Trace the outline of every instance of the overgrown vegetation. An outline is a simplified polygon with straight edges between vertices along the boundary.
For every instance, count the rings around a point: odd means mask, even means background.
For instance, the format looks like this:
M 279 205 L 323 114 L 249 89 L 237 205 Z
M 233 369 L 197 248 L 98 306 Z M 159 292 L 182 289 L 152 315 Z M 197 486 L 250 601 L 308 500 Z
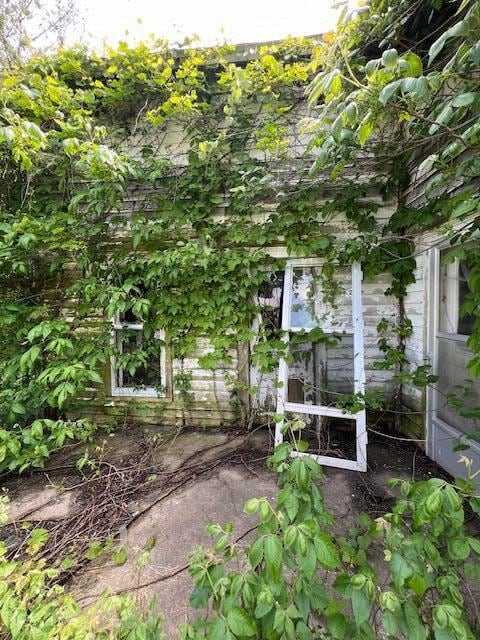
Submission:
M 333 640 L 386 637 L 413 640 L 473 640 L 479 624 L 475 603 L 476 583 L 479 577 L 480 544 L 465 521 L 466 512 L 479 512 L 480 505 L 474 482 L 458 480 L 453 484 L 437 478 L 416 482 L 391 480 L 391 487 L 399 486 L 399 498 L 390 511 L 374 519 L 362 513 L 356 526 L 348 531 L 347 537 L 339 537 L 335 519 L 324 504 L 321 483 L 323 471 L 311 457 L 300 455 L 309 445 L 300 439 L 305 422 L 286 423 L 292 443 L 279 444 L 267 464 L 277 476 L 280 487 L 275 504 L 264 497 L 248 499 L 243 510 L 248 514 L 258 514 L 259 522 L 253 529 L 253 541 L 243 550 L 230 525 L 210 524 L 208 531 L 215 541 L 212 549 L 194 548 L 189 559 L 189 570 L 196 583 L 190 599 L 190 607 L 209 611 L 181 629 L 182 639 L 216 638 L 306 639 L 321 638 Z M 28 532 L 17 553 L 0 544 L 0 637 L 13 640 L 86 638 L 138 640 L 162 638 L 161 618 L 156 612 L 156 604 L 106 592 L 93 607 L 81 608 L 78 600 L 62 588 L 61 572 L 71 570 L 72 556 L 47 562 L 44 552 L 49 543 L 49 531 L 26 524 Z M 112 548 L 112 538 L 105 543 L 95 539 L 86 555 L 91 561 Z M 139 569 L 149 563 L 155 541 L 150 539 L 134 558 Z M 122 545 L 110 556 L 114 564 L 122 565 L 133 550 Z
M 267 464 L 278 474 L 280 487 L 277 504 L 273 505 L 265 498 L 253 498 L 245 504 L 245 513 L 258 513 L 259 521 L 253 541 L 246 550 L 246 566 L 236 571 L 232 562 L 239 553 L 231 538 L 232 526 L 211 525 L 208 533 L 217 540 L 212 550 L 196 549 L 190 557 L 190 572 L 197 583 L 190 602 L 196 608 L 210 607 L 212 614 L 183 629 L 183 639 L 258 638 L 273 640 L 351 639 L 402 638 L 421 640 L 473 639 L 479 621 L 467 615 L 468 580 L 479 578 L 479 539 L 469 536 L 464 520 L 466 503 L 478 513 L 479 504 L 473 483 L 459 480 L 453 485 L 437 478 L 415 483 L 393 480 L 390 486 L 400 485 L 401 497 L 390 512 L 374 520 L 362 513 L 358 527 L 351 530 L 349 537 L 336 540 L 333 532 L 334 518 L 324 505 L 318 481 L 324 476 L 320 466 L 309 456 L 291 458 L 308 447 L 308 443 L 301 440 L 301 424 L 297 421 L 292 445 L 285 442 L 277 447 Z M 375 562 L 371 552 L 373 546 L 380 552 Z
M 147 607 L 139 607 L 132 597 L 120 596 L 103 598 L 86 610 L 82 609 L 74 597 L 65 593 L 64 588 L 57 584 L 51 584 L 58 574 L 57 570 L 47 565 L 44 560 L 35 560 L 35 554 L 46 541 L 45 531 L 34 529 L 28 543 L 29 559 L 13 560 L 6 559 L 7 547 L 0 541 L 0 574 L 2 578 L 0 589 L 0 638 L 15 640 L 105 640 L 109 639 L 128 640 L 159 640 L 162 636 L 162 617 L 156 611 L 155 601 Z
M 254 301 L 268 269 L 282 268 L 267 251 L 282 238 L 290 255 L 324 257 L 326 282 L 333 265 L 359 260 L 368 278 L 387 270 L 394 278 L 388 294 L 401 300 L 414 277 L 413 234 L 423 227 L 445 223 L 455 242 L 473 238 L 478 225 L 476 192 L 464 188 L 452 199 L 447 195 L 452 179 L 469 186 L 476 174 L 478 96 L 476 90 L 478 3 L 432 5 L 427 16 L 414 2 L 397 3 L 387 13 L 385 2 L 376 2 L 318 45 L 300 40 L 260 49 L 257 59 L 243 64 L 229 62 L 233 49 L 171 51 L 165 43 L 107 51 L 101 58 L 80 49 L 60 51 L 55 57 L 40 56 L 2 75 L 2 172 L 1 275 L 3 305 L 0 314 L 2 376 L 0 398 L 0 417 L 5 430 L 21 431 L 35 419 L 64 419 L 66 414 L 101 388 L 112 356 L 132 376 L 159 356 L 158 330 L 165 330 L 171 356 L 182 359 L 192 352 L 199 337 L 207 335 L 215 349 L 198 363 L 211 369 L 228 366 L 234 346 L 255 337 L 260 368 L 270 370 L 285 351 L 280 333 L 251 328 L 258 309 Z M 399 384 L 427 385 L 433 380 L 428 371 L 410 367 L 404 355 L 409 319 L 399 318 L 398 326 L 379 323 L 379 345 L 386 355 L 378 367 L 393 370 Z M 299 117 L 297 109 L 309 81 L 311 102 L 324 97 L 319 116 L 313 120 L 316 175 L 307 172 L 309 161 L 286 170 Z M 423 205 L 413 211 L 403 206 L 403 192 L 412 162 L 437 169 Z M 144 342 L 122 354 L 111 341 L 111 319 L 122 316 L 144 323 Z M 376 202 L 365 197 L 374 189 L 398 196 L 399 208 L 385 226 L 375 222 Z M 464 311 L 478 313 L 478 251 L 471 245 L 459 249 L 469 265 L 471 294 Z M 357 230 L 346 240 L 338 240 L 322 228 L 336 212 L 342 212 Z M 342 406 L 357 408 L 389 400 L 370 392 L 365 398 L 342 398 Z M 474 353 L 469 374 L 478 373 L 478 324 L 468 343 Z M 133 184 L 138 207 L 131 216 L 123 213 Z M 420 25 L 424 18 L 438 28 L 438 39 L 429 38 Z M 269 200 L 275 205 L 266 219 L 257 217 Z M 21 467 L 24 461 L 8 460 L 9 468 Z M 316 203 L 330 193 L 320 211 Z M 174 129 L 174 147 L 166 144 Z M 161 390 L 164 379 L 151 382 Z M 394 341 L 382 335 L 388 328 Z M 379 42 L 376 33 L 388 35 Z
M 400 316 L 392 326 L 386 319 L 378 323 L 379 347 L 385 357 L 376 366 L 390 370 L 398 388 L 395 411 L 401 411 L 401 385 L 428 386 L 433 380 L 429 367 L 409 364 L 405 345 L 413 326 L 403 311 L 406 289 L 415 279 L 415 235 L 438 227 L 469 267 L 470 293 L 462 311 L 477 318 L 468 345 L 472 352 L 469 375 L 480 374 L 480 272 L 478 191 L 480 6 L 476 1 L 375 0 L 318 44 L 302 40 L 261 48 L 253 61 L 235 64 L 233 48 L 173 51 L 162 41 L 132 49 L 123 44 L 99 57 L 82 49 L 62 50 L 52 57 L 38 56 L 1 74 L 0 85 L 0 208 L 0 471 L 42 466 L 51 451 L 74 439 L 88 440 L 97 427 L 83 416 L 104 382 L 113 356 L 132 378 L 152 361 L 166 343 L 173 358 L 187 359 L 200 337 L 209 336 L 213 350 L 199 360 L 203 368 L 227 367 L 239 342 L 256 341 L 254 357 L 262 370 L 271 371 L 287 352 L 283 336 L 265 323 L 252 330 L 259 309 L 255 298 L 268 273 L 283 267 L 268 251 L 282 239 L 289 256 L 318 256 L 325 260 L 323 277 L 327 282 L 336 267 L 360 260 L 366 277 L 389 273 L 393 279 L 387 294 L 399 302 Z M 464 502 L 479 511 L 471 482 L 451 484 L 438 480 L 400 486 L 403 496 L 391 513 L 373 523 L 365 517 L 349 540 L 333 541 L 331 520 L 315 482 L 322 472 L 310 458 L 290 459 L 291 445 L 284 444 L 271 459 L 282 486 L 276 508 L 262 498 L 247 502 L 246 511 L 259 513 L 261 522 L 248 554 L 250 566 L 245 572 L 226 572 L 224 564 L 234 556 L 230 527 L 210 529 L 217 538 L 213 554 L 197 552 L 190 567 L 197 582 L 192 604 L 213 606 L 214 616 L 184 630 L 184 638 L 374 638 L 380 629 L 392 637 L 445 640 L 474 638 L 473 625 L 464 617 L 462 586 L 477 575 L 478 541 L 464 529 Z M 54 570 L 36 561 L 7 560 L 2 547 L 1 615 L 6 638 L 133 637 L 132 626 L 147 638 L 159 633 L 157 617 L 141 622 L 127 602 L 116 631 L 93 630 L 91 618 L 51 582 Z M 125 316 L 142 322 L 144 341 L 125 353 L 111 341 L 111 321 Z M 314 161 L 295 162 L 294 142 L 300 145 L 299 112 L 307 86 L 315 114 L 306 122 Z M 354 411 L 388 406 L 380 389 L 341 397 L 339 406 Z M 344 215 L 354 229 L 348 239 L 338 239 L 324 228 L 337 212 Z M 380 224 L 375 220 L 377 191 L 399 204 L 389 221 Z M 367 553 L 373 544 L 383 547 L 389 585 L 382 582 Z M 431 172 L 416 208 L 405 206 L 405 196 Z M 191 401 L 187 369 L 175 380 L 185 408 Z M 317 578 L 317 570 L 336 572 L 332 591 Z M 133 191 L 139 209 L 124 211 Z M 451 398 L 458 411 L 464 410 L 460 396 Z M 468 408 L 468 417 L 479 418 L 479 410 Z M 151 381 L 160 390 L 166 381 Z

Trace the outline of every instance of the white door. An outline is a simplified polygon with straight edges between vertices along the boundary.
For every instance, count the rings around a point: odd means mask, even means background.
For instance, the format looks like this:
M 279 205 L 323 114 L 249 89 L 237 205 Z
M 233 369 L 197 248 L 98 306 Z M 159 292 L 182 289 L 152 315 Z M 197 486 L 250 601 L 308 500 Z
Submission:
M 431 250 L 432 302 L 430 306 L 430 345 L 433 369 L 438 379 L 429 391 L 427 398 L 427 454 L 454 476 L 466 477 L 467 468 L 459 459 L 462 455 L 472 460 L 472 471 L 480 470 L 480 420 L 475 418 L 475 408 L 480 405 L 480 379 L 473 379 L 469 376 L 467 366 L 473 354 L 466 344 L 473 327 L 474 317 L 469 315 L 461 317 L 460 309 L 468 293 L 467 268 L 463 260 L 456 258 L 452 261 L 448 260 L 448 249 L 436 249 Z
M 323 465 L 362 471 L 367 469 L 367 439 L 365 409 L 353 414 L 336 407 L 345 395 L 364 392 L 365 383 L 364 364 L 363 321 L 361 291 L 362 272 L 358 262 L 347 268 L 337 267 L 327 280 L 321 270 L 321 261 L 315 259 L 289 260 L 285 269 L 282 319 L 282 327 L 289 342 L 289 360 L 280 360 L 278 377 L 277 412 L 284 419 L 276 425 L 275 444 L 283 441 L 282 427 L 284 420 L 301 419 L 307 424 L 302 439 L 307 431 L 311 434 L 308 451 L 300 455 L 311 455 Z

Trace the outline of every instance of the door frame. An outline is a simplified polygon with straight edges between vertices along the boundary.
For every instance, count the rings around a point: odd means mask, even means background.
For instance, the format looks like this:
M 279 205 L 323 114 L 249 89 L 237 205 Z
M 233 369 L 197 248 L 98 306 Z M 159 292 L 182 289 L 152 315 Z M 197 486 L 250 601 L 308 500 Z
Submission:
M 308 415 L 317 415 L 350 419 L 355 422 L 356 442 L 356 460 L 351 460 L 307 453 L 293 452 L 294 456 L 310 456 L 322 465 L 364 472 L 367 468 L 367 442 L 366 413 L 365 409 L 354 414 L 343 411 L 334 407 L 315 405 L 308 405 L 288 402 L 286 397 L 288 385 L 287 375 L 288 367 L 285 359 L 281 358 L 279 362 L 277 394 L 277 415 L 282 416 L 288 411 Z M 364 342 L 364 331 L 362 297 L 362 283 L 363 275 L 359 261 L 351 264 L 352 284 L 352 316 L 354 355 L 353 361 L 354 387 L 354 393 L 364 393 L 365 389 Z M 315 258 L 289 259 L 285 267 L 282 320 L 282 328 L 286 333 L 287 343 L 289 338 L 293 275 L 293 268 L 298 267 L 318 267 L 325 263 L 322 259 Z M 275 446 L 283 441 L 282 427 L 284 422 L 282 418 L 276 425 L 275 432 Z

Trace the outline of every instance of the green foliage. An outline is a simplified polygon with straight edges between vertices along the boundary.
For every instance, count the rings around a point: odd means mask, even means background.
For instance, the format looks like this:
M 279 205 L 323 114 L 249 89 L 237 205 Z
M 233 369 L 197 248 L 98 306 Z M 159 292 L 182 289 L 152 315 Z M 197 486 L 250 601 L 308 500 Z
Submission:
M 473 241 L 460 251 L 470 270 L 468 281 L 471 292 L 463 308 L 463 313 L 471 313 L 477 318 L 468 345 L 474 354 L 467 368 L 471 377 L 480 375 L 479 355 L 480 341 L 478 257 L 480 253 L 477 234 L 480 222 L 476 184 L 480 169 L 478 158 L 479 141 L 480 85 L 478 72 L 480 63 L 480 4 L 475 0 L 449 2 L 430 0 L 425 2 L 373 0 L 352 16 L 345 9 L 334 33 L 328 34 L 319 72 L 309 87 L 309 101 L 317 106 L 318 116 L 312 126 L 314 132 L 310 144 L 317 156 L 312 171 L 351 180 L 351 167 L 371 159 L 371 170 L 381 191 L 397 194 L 398 208 L 382 231 L 373 241 L 364 267 L 367 276 L 390 270 L 394 280 L 389 293 L 400 299 L 405 296 L 407 286 L 415 280 L 415 236 L 434 225 L 452 245 Z M 398 367 L 397 383 L 424 386 L 434 381 L 426 368 L 408 372 L 404 339 L 396 347 L 384 344 L 385 359 L 377 364 L 379 368 Z M 412 208 L 404 207 L 407 193 L 421 194 Z
M 257 514 L 259 520 L 253 540 L 245 552 L 246 559 L 238 570 L 239 550 L 232 537 L 232 525 L 209 525 L 208 532 L 216 541 L 212 550 L 196 549 L 190 556 L 190 572 L 196 581 L 190 602 L 194 608 L 210 608 L 211 614 L 183 627 L 182 638 L 192 640 L 202 638 L 266 638 L 270 640 L 328 638 L 338 640 L 359 638 L 375 640 L 380 635 L 391 638 L 473 640 L 474 634 L 465 614 L 463 590 L 467 580 L 478 579 L 480 547 L 477 539 L 469 535 L 464 520 L 464 504 L 474 500 L 475 485 L 464 480 L 451 484 L 436 478 L 415 483 L 393 480 L 391 486 L 399 485 L 401 496 L 390 512 L 375 520 L 362 513 L 358 527 L 351 530 L 348 538 L 335 539 L 332 533 L 333 517 L 325 508 L 318 482 L 323 476 L 320 466 L 310 457 L 292 457 L 292 445 L 283 442 L 267 462 L 278 474 L 280 489 L 275 506 L 266 498 L 251 498 L 243 507 L 247 514 Z M 377 560 L 371 565 L 369 549 L 374 546 Z
M 155 609 L 155 602 L 142 609 L 130 597 L 120 596 L 102 598 L 94 605 L 85 609 L 71 596 L 64 592 L 64 587 L 54 583 L 59 571 L 48 566 L 45 561 L 36 559 L 35 555 L 48 539 L 46 530 L 34 529 L 30 534 L 27 547 L 28 558 L 22 561 L 9 559 L 7 549 L 3 542 L 0 543 L 0 574 L 2 579 L 0 589 L 0 637 L 16 640 L 105 640 L 114 638 L 118 640 L 157 640 L 162 637 L 162 619 Z
M 0 472 L 17 470 L 21 472 L 29 467 L 42 468 L 46 460 L 52 452 L 61 448 L 69 440 L 74 440 L 82 442 L 88 442 L 98 427 L 85 419 L 69 422 L 60 420 L 38 419 L 31 423 L 28 427 L 22 428 L 17 424 L 9 429 L 0 429 Z
M 466 188 L 478 174 L 478 2 L 456 3 L 375 0 L 351 20 L 342 19 L 335 34 L 328 34 L 320 45 L 302 38 L 260 48 L 254 60 L 235 64 L 230 47 L 173 52 L 164 41 L 130 48 L 124 43 L 100 56 L 83 49 L 62 50 L 51 56 L 38 56 L 1 76 L 0 151 L 3 169 L 0 181 L 0 288 L 3 303 L 0 312 L 0 422 L 17 436 L 37 419 L 61 419 L 100 393 L 113 356 L 132 379 L 168 345 L 169 357 L 190 358 L 200 337 L 208 336 L 213 349 L 198 364 L 211 369 L 227 367 L 239 342 L 254 343 L 253 358 L 261 371 L 272 371 L 286 350 L 282 334 L 263 325 L 252 330 L 259 311 L 255 299 L 269 269 L 281 269 L 281 261 L 269 258 L 269 248 L 283 242 L 288 255 L 324 258 L 323 282 L 329 283 L 335 267 L 361 261 L 366 278 L 390 272 L 393 282 L 386 294 L 401 299 L 415 279 L 414 233 L 428 225 L 447 223 L 452 242 L 474 238 L 480 224 L 477 192 Z M 308 85 L 312 104 L 323 100 L 309 124 L 316 161 L 311 173 L 289 165 L 295 154 L 290 136 L 299 119 L 297 108 Z M 399 344 L 385 346 L 383 368 L 393 369 L 397 384 L 429 385 L 433 380 L 427 368 L 410 371 L 405 356 L 405 338 L 398 337 Z M 401 203 L 413 153 L 421 170 L 436 172 L 427 189 L 427 203 L 412 211 Z M 143 340 L 125 351 L 111 341 L 111 320 L 128 317 L 143 323 Z M 478 248 L 473 243 L 465 254 L 472 292 L 464 310 L 479 314 Z M 376 222 L 377 193 L 398 198 L 399 206 L 387 224 Z M 474 377 L 480 370 L 480 315 L 468 344 L 474 354 L 468 373 Z M 338 239 L 327 228 L 340 213 L 352 227 L 348 239 Z M 185 410 L 191 406 L 187 380 L 178 378 L 178 391 Z M 353 397 L 340 399 L 340 406 L 359 408 L 368 398 Z M 151 385 L 161 391 L 166 383 L 153 371 Z M 464 189 L 449 199 L 449 187 L 462 181 Z M 184 132 L 184 138 L 168 142 L 172 131 Z M 136 209 L 129 214 L 124 208 L 133 198 Z M 330 302 L 337 295 L 333 286 L 328 292 Z M 369 396 L 368 401 L 377 407 L 380 399 Z M 374 162 L 365 166 L 365 153 Z M 273 203 L 267 216 L 264 203 Z

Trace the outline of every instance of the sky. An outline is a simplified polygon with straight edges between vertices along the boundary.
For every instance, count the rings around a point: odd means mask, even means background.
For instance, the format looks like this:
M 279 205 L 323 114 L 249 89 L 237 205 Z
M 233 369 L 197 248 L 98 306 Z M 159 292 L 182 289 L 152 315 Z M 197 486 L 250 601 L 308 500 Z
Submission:
M 106 40 L 110 45 L 125 39 L 131 43 L 148 37 L 151 32 L 157 37 L 167 38 L 171 43 L 180 42 L 187 36 L 198 35 L 202 44 L 215 44 L 225 40 L 236 43 L 265 41 L 282 38 L 288 35 L 311 35 L 326 32 L 334 27 L 340 8 L 332 8 L 334 0 L 170 0 L 77 0 L 76 4 L 84 23 L 83 39 L 95 46 L 99 46 Z

